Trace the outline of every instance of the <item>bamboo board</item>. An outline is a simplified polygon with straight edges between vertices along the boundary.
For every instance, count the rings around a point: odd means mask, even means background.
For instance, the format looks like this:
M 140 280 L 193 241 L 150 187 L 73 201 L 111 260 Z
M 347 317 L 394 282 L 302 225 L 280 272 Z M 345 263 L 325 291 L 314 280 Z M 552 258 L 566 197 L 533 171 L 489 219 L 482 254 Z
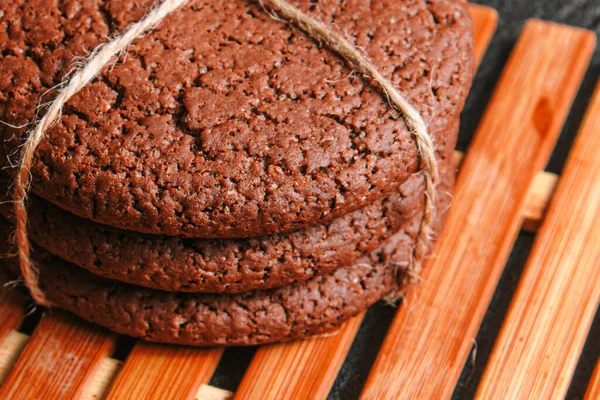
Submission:
M 521 227 L 535 231 L 544 217 L 544 211 L 560 177 L 541 171 L 550 153 L 594 46 L 591 33 L 571 28 L 535 21 L 529 23 L 523 32 L 476 137 L 466 156 L 459 181 L 460 199 L 455 197 L 453 213 L 459 216 L 469 207 L 483 213 L 490 209 L 501 211 L 502 217 L 489 224 L 467 220 L 468 234 L 481 234 L 480 225 L 489 236 L 485 244 L 494 250 L 492 256 L 483 251 L 476 255 L 486 260 L 479 265 L 486 272 L 471 275 L 444 273 L 472 292 L 443 290 L 435 296 L 444 280 L 436 273 L 442 266 L 439 255 L 444 253 L 448 264 L 459 258 L 450 247 L 456 244 L 459 253 L 469 241 L 447 233 L 453 229 L 450 222 L 436 252 L 438 257 L 431 260 L 425 270 L 427 277 L 422 285 L 414 290 L 419 300 L 411 299 L 411 311 L 401 305 L 363 392 L 363 397 L 394 397 L 401 389 L 408 398 L 410 393 L 448 398 L 465 361 L 469 349 L 517 231 Z M 17 393 L 19 377 L 32 376 L 39 364 L 34 353 L 50 355 L 55 364 L 64 366 L 39 375 L 46 389 L 35 393 L 67 394 L 87 399 L 111 398 L 157 398 L 229 399 L 235 394 L 206 385 L 221 357 L 222 349 L 209 350 L 138 343 L 123 363 L 109 357 L 118 339 L 104 331 L 79 322 L 70 321 L 60 330 L 47 329 L 62 322 L 60 313 L 46 314 L 30 338 L 15 331 L 25 314 L 24 301 L 15 291 L 4 288 L 0 293 L 0 382 L 5 381 L 1 390 L 23 399 L 28 392 Z M 350 321 L 336 334 L 292 343 L 259 348 L 236 394 L 236 398 L 326 398 L 363 318 L 359 316 Z M 474 23 L 476 58 L 481 59 L 494 31 L 497 17 L 494 11 L 486 7 L 471 6 Z M 485 178 L 497 177 L 501 175 L 495 187 L 484 187 L 479 199 L 463 201 L 476 181 L 485 185 Z M 588 398 L 596 398 L 600 372 L 596 372 L 588 390 Z M 502 88 L 518 84 L 518 99 L 505 98 Z M 500 135 L 498 127 L 518 120 L 525 122 Z M 565 357 L 576 360 L 581 350 L 577 345 L 568 348 Z M 506 202 L 497 207 L 498 189 L 508 196 Z M 577 336 L 578 340 L 584 339 L 588 320 L 584 322 Z M 540 87 L 523 85 L 524 78 L 533 79 Z M 475 316 L 466 326 L 460 324 L 470 312 Z M 522 149 L 515 145 L 515 138 L 522 135 Z M 51 342 L 43 339 L 57 336 L 64 341 Z M 407 360 L 413 362 L 408 369 L 399 367 Z M 489 132 L 496 132 L 495 140 L 485 139 Z M 441 299 L 445 312 L 431 299 Z M 566 371 L 564 381 L 568 384 L 571 372 Z M 446 315 L 449 323 L 438 327 Z M 418 336 L 408 328 L 421 329 Z M 75 368 L 85 360 L 88 367 Z M 539 155 L 530 150 L 538 145 Z M 489 221 L 489 215 L 481 215 L 482 220 Z M 560 54 L 560 61 L 549 65 Z M 542 310 L 545 304 L 543 300 L 537 307 Z M 451 333 L 450 341 L 442 328 Z M 402 374 L 410 371 L 409 380 Z M 68 336 L 73 343 L 64 344 Z M 402 350 L 393 348 L 399 342 Z
M 223 352 L 223 348 L 201 349 L 179 346 L 160 345 L 140 342 L 134 348 L 127 358 L 108 395 L 107 399 L 117 399 L 130 398 L 143 399 L 150 398 L 157 393 L 161 393 L 161 397 L 177 399 L 190 397 L 196 394 L 202 384 L 207 384 L 214 372 Z M 174 386 L 172 382 L 178 382 Z
M 570 381 L 600 300 L 600 269 L 597 264 L 600 259 L 600 246 L 592 240 L 600 238 L 600 117 L 600 85 L 591 104 L 543 223 L 536 237 L 535 243 L 479 386 L 476 398 L 482 399 L 495 398 L 564 398 Z
M 0 286 L 3 290 L 0 290 L 0 342 L 8 335 L 10 331 L 18 328 L 25 314 L 25 300 L 21 293 L 11 289 L 10 283 L 12 278 L 6 271 L 0 269 Z
M 74 398 L 80 396 L 93 375 L 98 364 L 114 352 L 115 335 L 93 325 L 85 323 L 66 313 L 57 312 L 42 318 L 32 336 L 13 366 L 0 389 L 0 399 L 26 398 L 37 399 L 45 399 Z
M 315 399 L 325 399 L 340 369 L 360 326 L 365 313 L 362 313 L 343 326 L 335 337 L 313 339 L 305 341 L 300 344 L 295 343 L 270 346 L 266 346 L 258 350 L 239 386 L 235 399 L 292 398 L 294 393 L 306 393 L 306 398 Z M 477 65 L 481 61 L 497 25 L 497 13 L 492 9 L 476 6 L 471 6 L 475 39 L 475 54 Z M 460 163 L 462 158 L 459 152 L 456 162 Z
M 297 342 L 267 346 L 259 348 L 243 378 L 235 395 L 235 399 L 293 398 L 295 394 L 300 393 L 308 399 L 325 399 L 348 352 L 363 319 L 364 313 L 343 324 L 341 330 L 330 336 L 323 336 Z
M 594 37 L 590 32 L 534 20 L 527 23 L 513 52 L 462 165 L 454 195 L 454 206 L 450 211 L 444 232 L 436 248 L 436 254 L 423 268 L 423 282 L 415 291 L 419 298 L 410 307 L 400 307 L 394 319 L 364 388 L 362 398 L 449 398 L 452 394 L 521 225 L 525 200 L 535 176 L 547 162 L 594 49 Z

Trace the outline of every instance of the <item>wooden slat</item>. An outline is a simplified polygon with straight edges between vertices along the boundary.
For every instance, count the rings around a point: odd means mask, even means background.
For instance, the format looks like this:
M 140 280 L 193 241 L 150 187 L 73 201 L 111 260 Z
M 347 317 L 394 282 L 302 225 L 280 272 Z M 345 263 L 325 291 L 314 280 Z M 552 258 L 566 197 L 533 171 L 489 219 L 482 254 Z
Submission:
M 0 344 L 0 386 L 6 378 L 6 377 L 20 355 L 29 338 L 27 335 L 13 330 L 8 333 Z
M 537 235 L 532 250 L 480 383 L 476 398 L 547 399 L 564 398 L 596 311 L 600 297 L 600 85 L 596 93 L 570 155 L 545 218 Z
M 595 400 L 600 399 L 600 360 L 597 364 L 592 376 L 585 395 L 585 400 Z
M 289 399 L 294 397 L 309 399 L 325 399 L 348 352 L 364 316 L 362 314 L 345 323 L 340 331 L 336 332 L 330 336 L 322 336 L 290 343 L 265 346 L 258 349 L 235 394 L 235 399 Z
M 487 49 L 496 29 L 498 19 L 498 15 L 496 10 L 489 7 L 472 4 L 469 4 L 469 10 L 473 23 L 473 30 L 475 41 L 475 57 L 477 65 L 479 65 Z
M 436 257 L 430 259 L 424 268 L 422 284 L 412 292 L 418 294 L 409 307 L 400 307 L 394 319 L 362 393 L 363 398 L 445 399 L 450 397 L 469 353 L 474 339 L 521 225 L 526 196 L 535 176 L 547 162 L 594 49 L 594 35 L 589 31 L 533 20 L 527 22 L 466 156 L 456 185 L 454 205 L 449 214 L 445 231 L 436 249 Z
M 90 381 L 85 387 L 80 400 L 92 400 L 105 399 L 115 378 L 122 366 L 122 362 L 112 358 L 104 358 L 100 363 L 90 380 Z
M 524 214 L 523 229 L 530 232 L 533 232 L 537 230 L 543 218 L 549 202 L 553 194 L 558 181 L 558 176 L 551 173 L 543 172 L 536 175 L 525 200 L 524 209 Z
M 198 392 L 195 397 L 195 400 L 229 400 L 233 398 L 233 393 L 223 389 L 218 388 L 204 384 L 200 388 Z
M 122 361 L 107 357 L 102 360 L 85 386 L 80 397 L 83 400 L 96 400 L 106 398 L 107 393 L 112 385 L 113 380 L 122 366 Z M 0 386 L 9 372 L 29 339 L 29 336 L 14 330 L 8 334 L 0 345 Z M 228 391 L 210 386 L 203 383 L 193 397 L 196 400 L 230 400 L 234 394 Z M 153 367 L 149 364 L 148 368 Z M 212 373 L 206 375 L 212 375 Z
M 19 327 L 25 314 L 24 310 L 25 304 L 25 297 L 20 289 L 10 284 L 15 279 L 0 265 L 0 344 L 9 332 Z
M 193 398 L 202 384 L 208 383 L 214 372 L 223 352 L 223 348 L 213 348 L 209 349 L 164 345 L 139 342 L 134 347 L 124 364 L 109 392 L 108 399 L 122 399 L 126 398 L 145 399 L 180 399 Z
M 558 181 L 558 176 L 553 173 L 542 171 L 536 175 L 528 193 L 525 202 L 523 213 L 524 220 L 522 228 L 527 231 L 535 232 L 538 228 L 554 190 Z M 458 171 L 461 167 L 464 157 L 464 153 L 455 150 L 454 155 L 455 164 Z
M 0 399 L 21 399 L 44 398 L 52 399 L 65 398 L 73 398 L 79 396 L 90 377 L 103 358 L 111 354 L 114 348 L 115 336 L 104 330 L 93 325 L 84 323 L 69 315 L 58 312 L 43 316 L 20 356 L 8 375 L 0 390 Z
M 110 358 L 106 358 L 102 362 L 94 374 L 89 385 L 86 385 L 82 398 L 85 399 L 93 399 L 104 398 L 104 394 L 109 390 L 114 378 L 121 367 L 121 362 Z M 556 175 L 544 172 L 537 175 L 530 193 L 534 192 L 539 194 L 536 196 L 528 199 L 525 203 L 533 205 L 531 211 L 526 207 L 524 216 L 526 221 L 529 217 L 536 225 L 541 216 L 541 212 L 535 212 L 535 210 L 543 210 L 553 190 L 554 183 L 557 179 Z M 12 330 L 0 348 L 0 384 L 2 379 L 6 375 L 24 346 L 29 337 Z M 225 400 L 233 397 L 232 393 L 203 384 L 198 391 L 195 398 L 200 399 Z M 463 154 L 456 151 L 455 156 L 458 161 L 462 160 Z M 348 331 L 352 332 L 355 327 L 347 327 Z M 0 302 L 1 307 L 7 303 Z M 339 334 L 345 334 L 341 330 Z M 9 290 L 4 288 L 0 291 Z
M 243 378 L 236 393 L 236 398 L 243 399 L 258 398 L 262 399 L 277 398 L 306 398 L 315 399 L 326 398 L 328 393 L 347 354 L 364 315 L 363 313 L 345 324 L 336 335 L 310 339 L 305 341 L 264 347 L 258 350 Z M 481 60 L 495 30 L 497 19 L 497 12 L 491 8 L 471 5 L 470 9 L 472 13 L 475 37 L 476 62 Z

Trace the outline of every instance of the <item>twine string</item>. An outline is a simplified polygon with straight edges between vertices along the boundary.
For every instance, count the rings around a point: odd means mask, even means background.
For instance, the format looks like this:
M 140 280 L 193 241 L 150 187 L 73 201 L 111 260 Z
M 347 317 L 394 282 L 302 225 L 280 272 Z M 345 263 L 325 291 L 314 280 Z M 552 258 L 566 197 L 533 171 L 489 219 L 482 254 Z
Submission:
M 418 276 L 423 262 L 431 246 L 431 233 L 436 211 L 437 195 L 436 187 L 439 180 L 439 170 L 432 138 L 429 134 L 425 123 L 421 115 L 401 94 L 388 79 L 382 76 L 375 65 L 343 36 L 334 31 L 322 22 L 307 15 L 295 7 L 283 0 L 259 0 L 260 4 L 274 13 L 274 17 L 290 22 L 303 31 L 310 37 L 318 41 L 350 63 L 356 70 L 364 75 L 372 83 L 379 88 L 386 97 L 390 106 L 400 113 L 406 125 L 416 144 L 417 151 L 421 161 L 425 184 L 424 211 L 413 249 L 408 269 L 410 274 Z
M 21 152 L 18 171 L 16 175 L 13 195 L 15 212 L 17 251 L 21 271 L 24 281 L 36 303 L 46 306 L 52 306 L 51 302 L 39 287 L 38 271 L 31 259 L 31 248 L 27 232 L 28 218 L 26 200 L 31 178 L 30 173 L 35 151 L 47 131 L 60 117 L 63 106 L 77 93 L 96 77 L 106 65 L 136 39 L 153 28 L 164 18 L 187 3 L 190 0 L 166 0 L 152 10 L 141 20 L 130 25 L 125 32 L 108 42 L 97 47 L 83 64 L 74 70 L 58 91 L 57 96 L 49 105 L 44 115 L 25 139 Z M 431 226 L 435 216 L 436 186 L 439 179 L 438 167 L 432 140 L 427 131 L 427 127 L 420 114 L 359 50 L 341 35 L 332 30 L 322 22 L 309 16 L 283 0 L 259 0 L 260 4 L 277 18 L 293 24 L 313 39 L 324 44 L 344 59 L 382 91 L 389 103 L 402 117 L 415 142 L 422 166 L 425 184 L 424 212 L 413 250 L 409 270 L 418 272 L 430 246 L 430 239 Z
M 27 233 L 28 216 L 25 204 L 31 178 L 30 173 L 35 151 L 47 131 L 60 117 L 63 106 L 71 98 L 96 77 L 107 64 L 137 38 L 152 28 L 169 14 L 185 4 L 189 0 L 166 0 L 152 10 L 141 20 L 131 25 L 124 33 L 97 47 L 80 68 L 76 69 L 63 87 L 59 89 L 56 97 L 50 104 L 45 114 L 29 134 L 23 144 L 18 171 L 16 175 L 13 195 L 15 200 L 14 204 L 16 227 L 17 250 L 20 268 L 24 281 L 36 303 L 46 306 L 52 305 L 38 285 L 38 271 L 31 259 L 31 247 Z

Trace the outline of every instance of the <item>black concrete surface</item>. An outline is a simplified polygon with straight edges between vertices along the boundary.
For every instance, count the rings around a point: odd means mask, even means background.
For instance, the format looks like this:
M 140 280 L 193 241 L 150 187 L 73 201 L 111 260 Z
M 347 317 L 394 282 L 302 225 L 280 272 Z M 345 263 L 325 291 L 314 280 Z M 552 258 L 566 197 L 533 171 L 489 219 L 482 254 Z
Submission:
M 474 0 L 473 2 L 493 7 L 499 12 L 500 18 L 498 29 L 477 75 L 463 115 L 463 120 L 458 147 L 463 150 L 467 148 L 499 77 L 525 21 L 532 17 L 582 27 L 600 33 L 600 0 Z M 476 356 L 468 360 L 453 396 L 454 399 L 468 399 L 472 398 L 515 289 L 534 238 L 533 234 L 522 233 L 516 243 L 476 339 L 477 347 Z M 329 395 L 332 400 L 356 399 L 359 395 L 395 310 L 388 305 L 378 304 L 370 309 Z M 597 49 L 556 148 L 546 170 L 560 173 L 600 73 L 600 53 Z M 597 315 L 570 388 L 567 399 L 581 399 L 600 353 L 600 319 Z M 211 383 L 225 389 L 234 390 L 252 355 L 252 349 L 233 349 L 228 350 Z

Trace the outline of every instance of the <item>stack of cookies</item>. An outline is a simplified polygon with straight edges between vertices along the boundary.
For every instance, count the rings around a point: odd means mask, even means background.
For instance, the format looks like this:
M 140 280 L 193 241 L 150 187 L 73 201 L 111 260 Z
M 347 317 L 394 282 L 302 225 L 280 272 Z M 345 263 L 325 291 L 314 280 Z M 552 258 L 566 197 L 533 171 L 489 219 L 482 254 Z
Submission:
M 42 291 L 54 305 L 121 333 L 153 341 L 199 345 L 246 345 L 293 339 L 330 330 L 382 298 L 397 293 L 399 284 L 407 274 L 424 207 L 424 181 L 415 142 L 403 119 L 380 92 L 337 55 L 285 22 L 275 19 L 253 0 L 193 0 L 161 21 L 155 29 L 140 38 L 65 104 L 59 121 L 48 130 L 36 151 L 28 207 L 30 236 Z M 462 107 L 470 86 L 474 67 L 471 24 L 464 0 L 303 1 L 289 2 L 346 36 L 408 100 L 423 117 L 434 143 L 440 171 L 437 232 L 454 182 L 453 154 Z M 3 160 L 13 160 L 29 124 L 36 121 L 36 106 L 52 99 L 55 86 L 65 79 L 76 61 L 144 16 L 154 0 L 25 1 L 5 0 L 0 15 L 0 112 Z M 8 162 L 2 175 L 9 183 L 15 170 Z M 12 214 L 9 203 L 3 210 L 7 229 Z

